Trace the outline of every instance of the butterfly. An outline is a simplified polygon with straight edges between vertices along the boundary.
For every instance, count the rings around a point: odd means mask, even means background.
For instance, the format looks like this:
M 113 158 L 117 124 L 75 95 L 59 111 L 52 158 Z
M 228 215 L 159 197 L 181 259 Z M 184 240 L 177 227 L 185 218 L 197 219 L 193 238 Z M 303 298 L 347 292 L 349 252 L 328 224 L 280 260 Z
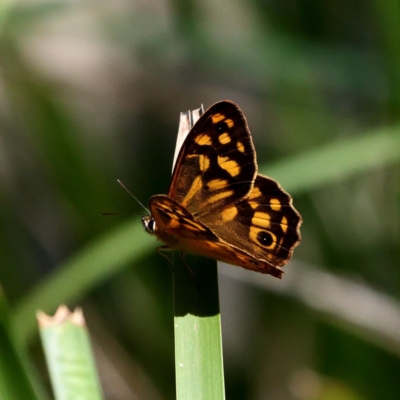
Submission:
M 266 176 L 259 174 L 253 142 L 246 120 L 241 110 L 234 102 L 222 101 L 211 106 L 198 120 L 188 134 L 179 152 L 173 172 L 168 194 L 152 196 L 149 201 L 150 215 L 142 216 L 142 222 L 145 230 L 166 244 L 158 249 L 162 251 L 178 250 L 184 253 L 197 254 L 251 270 L 281 278 L 283 272 L 281 268 L 291 259 L 294 248 L 300 243 L 301 238 L 299 229 L 302 222 L 301 216 L 292 205 L 292 199 L 277 182 Z

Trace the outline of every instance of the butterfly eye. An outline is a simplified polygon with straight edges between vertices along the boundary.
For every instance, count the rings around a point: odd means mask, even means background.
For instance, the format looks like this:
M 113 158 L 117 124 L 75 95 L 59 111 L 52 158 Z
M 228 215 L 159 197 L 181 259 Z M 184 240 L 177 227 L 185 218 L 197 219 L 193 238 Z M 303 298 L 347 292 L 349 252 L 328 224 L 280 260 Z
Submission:
M 156 228 L 156 223 L 154 219 L 152 217 L 148 222 L 148 227 L 149 231 L 154 232 Z
M 260 243 L 261 245 L 269 247 L 272 243 L 273 241 L 272 235 L 265 231 L 260 231 L 257 235 L 257 239 Z
M 142 217 L 142 223 L 146 231 L 152 234 L 153 233 L 155 232 L 156 228 L 156 223 L 154 219 L 150 215 Z

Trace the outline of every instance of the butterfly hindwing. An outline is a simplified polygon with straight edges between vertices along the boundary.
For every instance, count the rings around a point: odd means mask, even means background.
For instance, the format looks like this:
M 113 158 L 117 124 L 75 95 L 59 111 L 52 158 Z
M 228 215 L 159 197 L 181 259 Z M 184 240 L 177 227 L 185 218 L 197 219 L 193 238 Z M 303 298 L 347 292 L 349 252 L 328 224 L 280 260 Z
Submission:
M 292 198 L 276 181 L 266 176 L 258 175 L 255 183 L 254 188 L 249 197 L 243 204 L 250 205 L 254 212 L 251 222 L 250 235 L 250 239 L 257 249 L 254 255 L 264 257 L 274 265 L 283 266 L 291 259 L 294 248 L 299 244 L 301 240 L 300 227 L 302 223 L 302 218 L 292 204 Z
M 168 195 L 178 203 L 184 206 L 190 212 L 197 217 L 205 213 L 211 213 L 223 204 L 235 202 L 248 195 L 252 187 L 257 171 L 254 148 L 246 120 L 239 108 L 233 103 L 225 101 L 213 105 L 198 120 L 186 138 L 179 153 L 175 166 Z
M 198 219 L 207 226 L 222 240 L 242 249 L 255 259 L 262 260 L 275 266 L 284 266 L 291 257 L 294 248 L 300 241 L 300 231 L 301 217 L 293 207 L 291 197 L 280 186 L 276 181 L 258 174 L 255 183 L 249 197 L 235 204 L 230 204 L 214 213 Z

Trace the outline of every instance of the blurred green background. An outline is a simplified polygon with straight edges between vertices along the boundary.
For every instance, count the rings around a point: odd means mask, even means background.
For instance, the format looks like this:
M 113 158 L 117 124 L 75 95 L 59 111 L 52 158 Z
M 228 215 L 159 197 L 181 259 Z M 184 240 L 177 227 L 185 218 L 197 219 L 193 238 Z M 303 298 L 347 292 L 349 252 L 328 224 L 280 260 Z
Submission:
M 228 98 L 239 104 L 247 118 L 254 139 L 260 170 L 276 179 L 293 195 L 295 205 L 303 217 L 302 240 L 281 281 L 233 267 L 220 266 L 220 290 L 227 399 L 337 400 L 399 399 L 400 387 L 400 123 L 400 2 L 387 0 L 334 2 L 324 0 L 246 1 L 42 1 L 1 2 L 0 17 L 0 283 L 10 304 L 17 337 L 29 344 L 29 353 L 45 386 L 49 383 L 34 323 L 34 311 L 40 308 L 51 313 L 60 302 L 83 307 L 92 337 L 106 399 L 174 399 L 172 270 L 168 262 L 154 251 L 158 243 L 140 229 L 141 208 L 115 182 L 119 177 L 144 204 L 152 194 L 167 193 L 180 112 Z M 126 215 L 100 218 L 106 211 Z

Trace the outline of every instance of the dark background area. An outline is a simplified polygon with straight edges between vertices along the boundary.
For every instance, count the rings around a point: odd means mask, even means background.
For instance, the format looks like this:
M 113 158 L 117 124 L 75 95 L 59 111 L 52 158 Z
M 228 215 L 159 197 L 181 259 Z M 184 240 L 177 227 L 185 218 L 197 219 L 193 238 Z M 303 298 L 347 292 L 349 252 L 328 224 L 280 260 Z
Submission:
M 152 194 L 167 193 L 180 112 L 226 99 L 236 102 L 245 113 L 254 139 L 260 171 L 277 179 L 293 196 L 295 205 L 303 217 L 302 240 L 281 281 L 232 267 L 220 266 L 220 289 L 227 399 L 362 400 L 397 399 L 400 392 L 400 267 L 400 167 L 400 4 L 391 0 L 334 2 L 324 0 L 248 1 L 34 1 L 5 4 L 0 11 L 0 284 L 16 313 L 40 282 L 50 283 L 59 270 L 97 240 L 114 235 L 127 220 L 139 226 L 142 209 L 115 182 L 119 177 L 144 204 Z M 66 302 L 70 306 L 81 305 L 90 327 L 106 397 L 112 399 L 174 399 L 174 364 L 172 274 L 170 264 L 153 250 L 158 243 L 143 232 L 140 237 L 133 233 L 124 237 L 134 253 L 144 239 L 149 242 L 145 257 L 133 258 L 114 272 L 98 278 Z M 47 379 L 37 335 L 29 337 L 31 354 L 45 383 Z M 105 211 L 127 214 L 113 217 L 99 217 Z

